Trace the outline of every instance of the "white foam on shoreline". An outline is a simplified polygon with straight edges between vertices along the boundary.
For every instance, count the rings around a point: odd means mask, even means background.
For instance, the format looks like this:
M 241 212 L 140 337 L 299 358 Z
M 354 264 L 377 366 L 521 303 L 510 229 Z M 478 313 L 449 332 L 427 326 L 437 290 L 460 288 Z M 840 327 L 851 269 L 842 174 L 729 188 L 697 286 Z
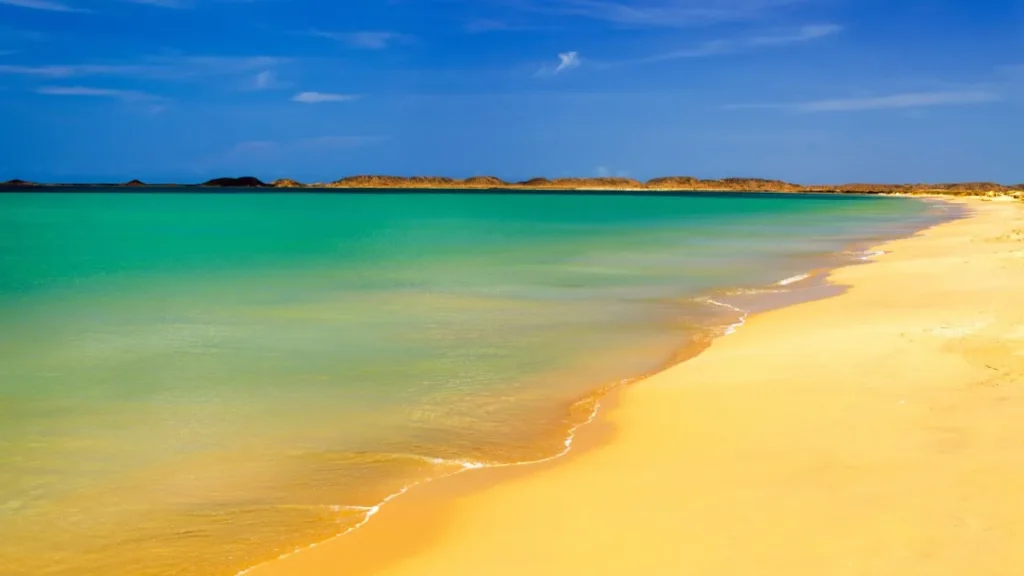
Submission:
M 242 576 L 261 566 L 284 559 L 304 551 L 314 548 L 323 543 L 346 535 L 364 526 L 386 504 L 417 486 L 450 477 L 465 471 L 488 468 L 499 468 L 538 464 L 555 460 L 569 454 L 579 429 L 595 420 L 600 411 L 601 405 L 600 401 L 595 399 L 588 417 L 570 428 L 564 441 L 562 450 L 551 456 L 535 460 L 506 463 L 461 460 L 402 453 L 402 457 L 420 459 L 439 466 L 449 465 L 458 466 L 457 470 L 447 474 L 413 483 L 384 498 L 381 502 L 373 506 L 329 506 L 333 511 L 356 510 L 366 512 L 363 519 L 345 530 L 323 541 L 305 546 L 240 571 L 234 576 Z M 724 308 L 740 313 L 739 320 L 725 328 L 723 336 L 732 334 L 745 324 L 749 315 L 748 311 L 727 303 L 708 297 L 696 300 Z M 810 278 L 811 274 L 803 274 L 782 280 L 775 286 L 784 286 Z M 619 381 L 615 387 L 635 381 L 642 378 L 630 378 Z M 777 292 L 777 290 L 759 289 L 756 292 Z
M 726 328 L 723 335 L 732 335 L 740 327 L 744 325 L 748 316 L 748 312 L 747 311 L 732 305 L 709 298 L 702 299 L 702 301 L 718 306 L 727 308 L 741 313 L 740 319 Z
M 437 465 L 454 465 L 460 468 L 448 474 L 412 483 L 389 495 L 377 504 L 372 506 L 330 505 L 325 506 L 333 511 L 352 510 L 365 512 L 363 519 L 339 533 L 325 540 L 308 545 L 280 555 L 273 559 L 259 563 L 237 572 L 235 576 L 243 576 L 260 567 L 314 548 L 323 543 L 346 535 L 360 528 L 369 522 L 371 518 L 379 512 L 381 507 L 417 486 L 450 477 L 456 474 L 470 470 L 488 468 L 497 468 L 537 464 L 555 460 L 567 454 L 571 449 L 578 430 L 593 421 L 597 416 L 601 407 L 600 400 L 594 400 L 593 406 L 587 419 L 572 426 L 563 443 L 563 449 L 554 455 L 536 460 L 507 463 L 490 463 L 407 454 L 400 456 L 424 460 Z M 631 378 L 619 381 L 617 387 L 636 380 Z
M 810 278 L 812 274 L 806 273 L 794 276 L 793 276 L 780 281 L 775 284 L 778 286 L 787 286 Z
M 455 471 L 434 478 L 430 478 L 407 485 L 390 495 L 374 506 L 349 506 L 345 505 L 329 506 L 333 511 L 352 510 L 363 511 L 365 514 L 362 520 L 339 533 L 325 540 L 305 546 L 240 571 L 234 576 L 243 576 L 257 568 L 316 547 L 321 544 L 346 535 L 364 526 L 380 511 L 381 507 L 415 487 L 434 481 L 444 479 L 469 470 L 509 467 L 538 464 L 555 460 L 569 454 L 579 429 L 595 420 L 600 411 L 601 403 L 596 398 L 588 417 L 570 428 L 564 441 L 562 450 L 551 456 L 535 460 L 506 463 L 462 460 L 410 454 L 403 454 L 399 456 L 423 460 L 438 466 L 452 465 L 459 467 Z M 733 334 L 746 323 L 749 312 L 741 308 L 709 297 L 696 299 L 698 301 L 725 308 L 740 313 L 740 319 L 724 329 L 723 336 Z M 812 274 L 801 274 L 779 282 L 774 286 L 786 286 L 810 278 Z M 754 289 L 747 293 L 769 293 L 782 291 L 767 289 Z M 616 386 L 620 386 L 642 378 L 631 378 L 619 381 Z M 869 253 L 873 256 L 885 253 L 878 251 Z

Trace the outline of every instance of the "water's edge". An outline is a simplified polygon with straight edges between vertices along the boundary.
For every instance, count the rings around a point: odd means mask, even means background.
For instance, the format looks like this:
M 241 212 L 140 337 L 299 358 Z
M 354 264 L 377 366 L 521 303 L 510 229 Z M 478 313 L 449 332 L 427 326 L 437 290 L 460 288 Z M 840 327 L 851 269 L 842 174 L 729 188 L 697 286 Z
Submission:
M 507 463 L 488 463 L 465 460 L 455 461 L 426 457 L 431 463 L 452 465 L 455 469 L 451 472 L 411 483 L 372 506 L 342 506 L 338 508 L 363 513 L 362 519 L 337 534 L 258 563 L 236 572 L 234 576 L 243 576 L 257 569 L 304 552 L 348 535 L 363 527 L 387 504 L 417 488 L 456 476 L 471 470 L 487 470 L 528 467 L 560 460 L 571 452 L 578 455 L 580 448 L 575 441 L 584 428 L 601 420 L 608 399 L 617 397 L 623 390 L 695 357 L 713 345 L 716 340 L 730 335 L 743 326 L 751 316 L 839 295 L 846 291 L 847 287 L 829 282 L 833 272 L 842 268 L 870 263 L 886 252 L 880 248 L 888 243 L 917 236 L 930 229 L 970 217 L 973 212 L 961 201 L 939 198 L 918 199 L 917 201 L 943 205 L 947 209 L 944 216 L 933 222 L 895 234 L 888 234 L 855 243 L 832 255 L 837 261 L 751 290 L 719 289 L 692 299 L 735 311 L 739 318 L 731 324 L 704 327 L 683 344 L 658 368 L 640 375 L 602 384 L 567 408 L 572 421 L 561 450 L 553 455 L 533 460 Z M 604 442 L 593 442 L 582 448 L 587 450 L 599 447 Z

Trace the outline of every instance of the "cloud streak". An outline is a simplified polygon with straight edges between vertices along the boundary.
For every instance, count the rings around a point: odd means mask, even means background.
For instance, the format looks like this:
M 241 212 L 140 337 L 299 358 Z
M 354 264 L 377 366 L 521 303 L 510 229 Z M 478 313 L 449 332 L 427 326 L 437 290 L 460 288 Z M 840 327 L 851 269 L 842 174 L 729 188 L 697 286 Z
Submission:
M 483 34 L 495 32 L 521 32 L 551 30 L 545 27 L 517 24 L 513 24 L 505 21 L 492 19 L 477 19 L 466 22 L 462 30 L 469 34 Z
M 899 109 L 909 109 L 927 107 L 965 105 L 995 102 L 1001 100 L 1001 95 L 992 92 L 981 90 L 970 90 L 966 91 L 949 91 L 906 93 L 882 96 L 830 99 L 793 103 L 751 104 L 729 105 L 725 109 L 766 109 L 785 110 L 810 113 L 847 112 Z
M 744 38 L 720 39 L 706 42 L 690 48 L 662 53 L 639 58 L 601 63 L 602 67 L 610 67 L 645 64 L 684 59 L 702 58 L 747 52 L 764 48 L 781 47 L 805 43 L 833 36 L 841 32 L 842 26 L 834 24 L 814 24 L 804 26 L 788 34 L 757 36 Z
M 292 101 L 305 104 L 329 103 L 334 102 L 346 102 L 359 99 L 360 95 L 347 94 L 327 93 L 311 91 L 297 93 L 292 97 Z
M 147 5 L 163 8 L 180 9 L 189 8 L 193 6 L 191 3 L 184 0 L 125 0 L 132 3 Z
M 608 0 L 513 0 L 512 5 L 523 10 L 558 16 L 572 16 L 607 22 L 621 26 L 640 27 L 684 27 L 755 18 L 771 10 L 798 3 L 805 0 L 635 0 L 627 3 Z
M 282 83 L 279 79 L 276 72 L 272 70 L 263 70 L 254 75 L 251 82 L 250 88 L 257 91 L 277 89 L 287 87 L 288 83 Z
M 45 86 L 37 89 L 36 92 L 40 94 L 54 96 L 90 97 L 111 98 L 127 101 L 157 101 L 164 100 L 162 97 L 143 92 L 126 90 L 99 88 L 82 86 Z
M 95 76 L 112 76 L 135 77 L 166 80 L 182 80 L 218 76 L 250 73 L 257 70 L 271 68 L 288 61 L 286 59 L 264 56 L 238 57 L 193 56 L 191 57 L 156 57 L 145 59 L 140 63 L 124 64 L 70 64 L 33 66 L 15 65 L 0 65 L 0 74 L 31 76 L 54 79 Z
M 333 32 L 314 30 L 311 35 L 345 43 L 352 48 L 368 50 L 381 50 L 386 49 L 397 43 L 409 42 L 413 38 L 405 34 L 389 31 L 377 31 Z
M 0 5 L 6 5 L 29 9 L 57 12 L 74 12 L 85 13 L 91 11 L 84 9 L 76 8 L 63 3 L 52 0 L 0 0 Z

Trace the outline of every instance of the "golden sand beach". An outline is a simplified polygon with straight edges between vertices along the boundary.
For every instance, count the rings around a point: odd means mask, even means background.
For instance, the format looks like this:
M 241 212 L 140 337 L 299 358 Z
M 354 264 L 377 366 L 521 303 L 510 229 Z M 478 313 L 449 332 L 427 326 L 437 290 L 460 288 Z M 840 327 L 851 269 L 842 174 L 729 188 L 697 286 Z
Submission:
M 624 390 L 581 435 L 577 448 L 560 460 L 539 465 L 475 471 L 413 490 L 384 507 L 365 528 L 249 571 L 252 576 L 409 575 L 684 574 L 688 576 L 866 576 L 1010 575 L 1024 573 L 1024 203 L 970 200 L 973 215 L 885 245 L 874 263 L 834 270 L 830 282 L 850 287 L 843 295 L 758 314 L 734 334 L 715 341 L 705 353 Z

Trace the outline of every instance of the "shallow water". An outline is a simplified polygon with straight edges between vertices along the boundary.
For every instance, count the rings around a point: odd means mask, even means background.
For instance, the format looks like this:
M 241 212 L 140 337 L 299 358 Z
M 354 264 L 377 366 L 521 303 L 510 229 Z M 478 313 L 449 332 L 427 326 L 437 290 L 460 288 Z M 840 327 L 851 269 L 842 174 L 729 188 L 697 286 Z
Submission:
M 693 338 L 722 331 L 742 314 L 702 298 L 731 289 L 769 286 L 818 267 L 851 259 L 850 247 L 905 233 L 950 216 L 941 206 L 911 199 L 761 195 L 588 196 L 580 194 L 533 196 L 473 194 L 14 194 L 0 194 L 0 574 L 230 574 L 288 550 L 340 532 L 366 518 L 366 509 L 413 482 L 458 471 L 467 463 L 506 463 L 547 457 L 562 451 L 568 430 L 589 414 L 584 401 L 602 386 L 658 369 Z

